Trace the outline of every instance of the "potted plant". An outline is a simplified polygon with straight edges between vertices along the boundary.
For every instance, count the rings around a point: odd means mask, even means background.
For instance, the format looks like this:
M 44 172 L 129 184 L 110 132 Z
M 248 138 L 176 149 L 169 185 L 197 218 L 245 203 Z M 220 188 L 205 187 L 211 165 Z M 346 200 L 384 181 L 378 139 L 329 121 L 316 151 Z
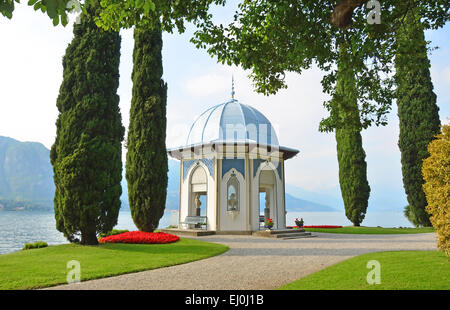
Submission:
M 304 221 L 302 217 L 300 220 L 297 218 L 296 217 L 295 224 L 296 224 L 298 228 L 302 228 L 304 224 Z
M 269 218 L 266 218 L 265 223 L 265 228 L 267 228 L 269 230 L 273 227 L 274 223 L 273 225 L 273 220 Z

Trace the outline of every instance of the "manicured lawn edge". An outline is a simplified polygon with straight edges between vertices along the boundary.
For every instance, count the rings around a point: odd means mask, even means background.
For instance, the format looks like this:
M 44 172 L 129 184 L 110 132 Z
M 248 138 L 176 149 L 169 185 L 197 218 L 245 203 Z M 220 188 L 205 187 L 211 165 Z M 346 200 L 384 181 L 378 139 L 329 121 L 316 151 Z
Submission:
M 387 251 L 385 252 L 377 252 L 365 254 L 350 258 L 293 282 L 287 284 L 279 288 L 279 290 L 450 290 L 450 260 L 443 252 L 435 251 Z M 373 271 L 373 266 L 368 267 L 369 261 L 379 261 L 381 284 L 369 284 L 367 281 L 368 274 Z
M 9 289 L 30 289 L 43 288 L 67 283 L 66 277 L 70 269 L 67 268 L 67 263 L 72 260 L 80 261 L 81 271 L 81 281 L 91 280 L 178 265 L 203 259 L 222 254 L 230 248 L 224 245 L 185 238 L 180 238 L 179 242 L 164 244 L 101 244 L 97 246 L 82 246 L 74 244 L 67 244 L 51 246 L 45 248 L 22 251 L 0 255 L 0 290 Z
M 345 226 L 341 228 L 304 228 L 305 231 L 312 232 L 336 233 L 345 234 L 406 234 L 427 233 L 431 233 L 435 232 L 433 227 L 409 228 L 394 228 L 372 227 L 366 227 L 362 226 L 358 227 L 352 226 Z

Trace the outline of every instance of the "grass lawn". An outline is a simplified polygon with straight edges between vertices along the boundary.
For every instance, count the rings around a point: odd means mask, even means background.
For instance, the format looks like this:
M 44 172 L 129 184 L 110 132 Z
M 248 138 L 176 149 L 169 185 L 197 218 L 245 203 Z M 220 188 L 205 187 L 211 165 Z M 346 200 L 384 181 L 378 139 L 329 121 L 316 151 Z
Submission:
M 443 252 L 433 251 L 392 251 L 390 252 L 379 252 L 361 255 L 351 258 L 281 287 L 282 290 L 381 290 L 385 289 L 392 290 L 450 290 L 450 259 L 446 257 Z M 367 268 L 367 263 L 371 260 L 377 260 L 380 264 L 380 277 L 381 283 L 369 285 L 366 280 L 367 274 L 374 268 Z
M 341 228 L 303 228 L 306 230 L 304 231 L 313 232 L 340 233 L 345 234 L 401 234 L 424 233 L 430 233 L 435 231 L 433 227 L 411 228 L 394 228 L 372 227 L 368 227 L 360 226 L 362 227 L 349 226 L 345 226 Z
M 152 269 L 185 263 L 221 254 L 228 250 L 227 246 L 190 239 L 181 238 L 178 242 L 167 244 L 103 244 L 96 246 L 84 246 L 73 244 L 67 244 L 23 251 L 0 255 L 0 289 L 28 289 L 49 286 L 66 283 L 66 278 L 68 271 L 67 262 L 73 260 L 79 261 L 81 266 L 81 281 Z

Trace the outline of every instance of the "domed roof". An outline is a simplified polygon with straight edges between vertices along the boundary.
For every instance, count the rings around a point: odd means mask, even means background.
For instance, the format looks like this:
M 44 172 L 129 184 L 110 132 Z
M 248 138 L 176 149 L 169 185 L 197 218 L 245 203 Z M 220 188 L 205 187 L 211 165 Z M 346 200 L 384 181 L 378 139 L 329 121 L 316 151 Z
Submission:
M 279 146 L 278 138 L 269 120 L 260 112 L 254 108 L 241 103 L 234 99 L 233 100 L 212 107 L 203 112 L 195 121 L 191 127 L 186 144 L 193 145 L 204 144 L 214 142 L 228 142 L 251 143 L 256 143 L 273 146 Z

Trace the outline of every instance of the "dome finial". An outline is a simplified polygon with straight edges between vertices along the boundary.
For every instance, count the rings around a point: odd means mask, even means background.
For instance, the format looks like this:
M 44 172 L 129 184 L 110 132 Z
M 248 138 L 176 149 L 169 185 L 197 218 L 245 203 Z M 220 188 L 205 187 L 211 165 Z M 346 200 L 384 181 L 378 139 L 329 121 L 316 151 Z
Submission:
M 234 75 L 232 75 L 232 89 L 231 96 L 232 94 L 232 99 L 234 99 L 235 92 L 234 87 Z

